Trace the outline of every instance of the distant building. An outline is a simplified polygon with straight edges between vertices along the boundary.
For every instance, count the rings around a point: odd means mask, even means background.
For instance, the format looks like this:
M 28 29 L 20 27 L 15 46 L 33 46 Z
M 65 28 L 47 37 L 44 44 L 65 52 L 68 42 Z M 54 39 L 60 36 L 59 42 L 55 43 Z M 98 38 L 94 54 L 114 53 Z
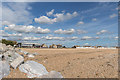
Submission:
M 57 48 L 57 45 L 53 44 L 48 47 L 50 48 Z
M 53 44 L 52 43 L 52 48 L 57 48 L 57 45 Z
M 23 48 L 32 48 L 34 44 L 28 43 L 22 43 L 21 46 Z
M 35 43 L 34 48 L 41 48 L 41 45 L 40 44 L 36 44 Z
M 78 45 L 76 45 L 71 48 L 74 48 L 81 47 Z
M 43 44 L 42 43 L 41 48 L 47 48 L 49 47 L 45 44 Z
M 22 48 L 40 48 L 40 44 L 34 43 L 19 43 L 15 46 L 17 47 Z
M 102 46 L 97 46 L 97 48 L 102 48 Z
M 50 45 L 49 48 L 52 48 L 52 45 Z
M 58 43 L 57 48 L 62 48 L 62 46 L 63 45 L 59 44 Z

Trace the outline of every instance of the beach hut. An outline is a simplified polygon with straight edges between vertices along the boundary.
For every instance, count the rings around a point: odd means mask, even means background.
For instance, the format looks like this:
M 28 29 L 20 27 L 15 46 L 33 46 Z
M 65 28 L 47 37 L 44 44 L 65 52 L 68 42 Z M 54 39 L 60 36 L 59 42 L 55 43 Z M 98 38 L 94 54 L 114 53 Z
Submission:
M 47 48 L 49 47 L 45 44 L 43 44 L 42 43 L 41 48 Z
M 53 44 L 52 43 L 52 48 L 57 48 L 57 45 Z
M 52 45 L 50 45 L 49 48 L 52 48 Z

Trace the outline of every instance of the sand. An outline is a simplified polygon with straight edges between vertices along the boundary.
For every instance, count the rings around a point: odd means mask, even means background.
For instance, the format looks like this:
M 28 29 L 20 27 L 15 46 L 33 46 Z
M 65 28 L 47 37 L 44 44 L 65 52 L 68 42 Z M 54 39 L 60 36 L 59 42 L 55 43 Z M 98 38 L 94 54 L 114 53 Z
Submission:
M 118 49 L 39 49 L 27 48 L 29 49 L 22 48 L 23 51 L 26 51 L 30 53 L 39 53 L 38 55 L 33 58 L 28 58 L 26 55 L 25 60 L 31 60 L 35 61 L 44 65 L 48 71 L 50 71 L 54 70 L 60 72 L 63 76 L 65 78 L 118 78 Z M 19 69 L 13 70 L 12 68 L 10 74 L 10 75 L 5 78 L 27 78 L 25 73 L 20 72 Z

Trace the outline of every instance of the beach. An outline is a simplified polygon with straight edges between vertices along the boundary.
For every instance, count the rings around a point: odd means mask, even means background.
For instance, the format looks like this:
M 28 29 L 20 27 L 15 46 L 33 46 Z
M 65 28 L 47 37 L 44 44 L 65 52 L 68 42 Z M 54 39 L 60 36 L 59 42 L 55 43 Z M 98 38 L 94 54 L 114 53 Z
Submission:
M 74 48 L 66 49 L 49 49 L 29 48 L 20 48 L 21 50 L 26 51 L 30 53 L 39 53 L 34 57 L 32 57 L 24 56 L 25 61 L 30 60 L 32 60 L 44 65 L 48 71 L 56 71 L 60 72 L 63 76 L 65 78 L 118 78 L 118 49 L 78 49 Z M 27 78 L 26 74 L 22 72 L 20 72 L 18 68 L 16 69 L 12 69 L 11 67 L 11 71 L 10 74 L 5 78 Z M 19 53 L 19 54 L 23 54 L 24 55 L 23 53 Z

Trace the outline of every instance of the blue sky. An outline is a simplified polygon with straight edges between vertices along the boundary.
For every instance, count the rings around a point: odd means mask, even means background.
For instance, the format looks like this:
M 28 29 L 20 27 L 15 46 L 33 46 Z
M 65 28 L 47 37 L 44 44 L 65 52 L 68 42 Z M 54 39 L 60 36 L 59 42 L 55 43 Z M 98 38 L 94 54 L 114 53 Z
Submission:
M 116 46 L 118 42 L 117 40 L 118 36 L 118 3 L 116 2 L 23 2 L 3 2 L 2 5 L 2 31 L 1 29 L 3 38 L 11 40 L 15 40 L 19 42 L 24 42 L 31 43 L 29 42 L 36 43 L 41 43 L 39 44 L 45 43 L 49 45 L 52 44 L 62 44 L 68 47 L 70 47 L 74 45 L 81 45 L 79 46 L 87 45 L 91 45 L 95 46 L 99 45 L 104 46 Z

